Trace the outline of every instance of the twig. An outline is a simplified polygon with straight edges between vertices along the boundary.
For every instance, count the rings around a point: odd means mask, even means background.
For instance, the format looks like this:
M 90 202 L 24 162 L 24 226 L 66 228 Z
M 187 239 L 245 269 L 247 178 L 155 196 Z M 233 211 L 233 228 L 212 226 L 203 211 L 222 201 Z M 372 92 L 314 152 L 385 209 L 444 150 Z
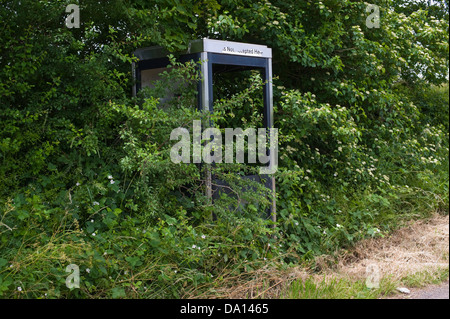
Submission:
M 284 281 L 279 281 L 279 282 L 265 290 L 256 296 L 255 299 L 259 297 L 266 292 L 271 289 L 275 287 Z

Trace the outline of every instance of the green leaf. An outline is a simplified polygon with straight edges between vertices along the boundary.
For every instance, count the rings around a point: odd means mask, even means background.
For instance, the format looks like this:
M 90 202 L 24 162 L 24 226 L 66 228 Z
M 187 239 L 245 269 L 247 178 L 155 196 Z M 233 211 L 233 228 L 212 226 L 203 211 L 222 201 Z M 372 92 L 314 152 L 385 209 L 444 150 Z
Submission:
M 7 260 L 3 258 L 0 258 L 0 268 L 6 265 L 7 264 Z
M 116 287 L 111 290 L 112 292 L 112 298 L 114 299 L 125 298 L 126 296 L 125 289 L 121 287 Z

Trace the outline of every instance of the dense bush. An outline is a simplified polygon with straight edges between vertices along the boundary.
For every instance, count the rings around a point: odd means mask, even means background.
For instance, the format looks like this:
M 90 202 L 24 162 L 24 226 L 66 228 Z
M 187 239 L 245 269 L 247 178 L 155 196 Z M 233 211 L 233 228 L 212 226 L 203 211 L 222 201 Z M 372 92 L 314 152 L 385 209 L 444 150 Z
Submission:
M 424 216 L 434 210 L 448 213 L 448 86 L 440 87 L 448 74 L 448 17 L 436 3 L 419 9 L 401 5 L 402 1 L 377 1 L 382 10 L 382 29 L 367 29 L 364 4 L 356 1 L 275 1 L 229 2 L 157 1 L 82 1 L 82 28 L 70 30 L 64 26 L 64 7 L 72 1 L 5 0 L 0 7 L 2 26 L 0 41 L 0 296 L 10 298 L 184 297 L 221 284 L 227 276 L 237 276 L 277 260 L 286 266 L 323 253 L 331 253 L 362 238 L 382 236 L 406 219 Z M 169 132 L 180 126 L 190 129 L 193 121 L 207 117 L 196 110 L 195 82 L 200 78 L 195 63 L 181 64 L 172 58 L 172 67 L 153 89 L 144 90 L 136 97 L 131 97 L 131 52 L 138 47 L 160 43 L 173 51 L 186 48 L 187 40 L 204 36 L 266 44 L 274 48 L 274 73 L 275 125 L 280 131 L 279 168 L 277 174 L 277 223 L 261 218 L 271 203 L 266 189 L 239 178 L 240 173 L 255 173 L 255 165 L 226 164 L 214 166 L 215 178 L 228 181 L 234 196 L 224 196 L 212 205 L 205 196 L 204 166 L 171 163 Z M 218 127 L 257 127 L 261 121 L 261 77 L 250 71 L 240 78 L 230 75 L 217 79 L 216 112 L 211 116 Z M 81 288 L 66 288 L 66 265 L 77 264 L 81 272 Z M 161 100 L 167 91 L 179 90 L 172 100 Z M 186 85 L 173 85 L 185 80 Z
M 441 86 L 436 86 L 428 87 L 430 86 L 409 88 L 401 88 L 400 91 L 410 97 L 414 103 L 420 110 L 421 117 L 422 122 L 435 126 L 442 126 L 443 130 L 449 132 L 449 111 L 448 107 L 449 103 L 449 86 L 448 83 Z

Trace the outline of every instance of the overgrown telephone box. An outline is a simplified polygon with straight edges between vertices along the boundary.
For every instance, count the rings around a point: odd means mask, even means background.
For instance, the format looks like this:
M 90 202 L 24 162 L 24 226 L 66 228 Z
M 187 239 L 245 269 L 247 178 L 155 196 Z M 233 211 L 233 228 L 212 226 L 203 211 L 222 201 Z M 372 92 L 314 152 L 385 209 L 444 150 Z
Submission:
M 273 100 L 272 77 L 272 49 L 262 45 L 209 39 L 205 38 L 191 41 L 186 52 L 180 54 L 178 60 L 182 62 L 192 61 L 200 62 L 202 80 L 198 86 L 198 106 L 200 110 L 213 112 L 214 93 L 213 76 L 215 72 L 254 70 L 260 70 L 264 81 L 263 96 L 264 107 L 263 112 L 263 127 L 267 129 L 273 128 Z M 135 80 L 133 91 L 134 96 L 143 87 L 150 86 L 152 82 L 159 79 L 159 74 L 164 71 L 169 64 L 168 52 L 160 46 L 137 49 L 134 54 L 140 61 L 133 64 L 133 73 Z M 254 175 L 243 177 L 264 183 L 272 192 L 272 204 L 270 214 L 272 220 L 276 221 L 275 186 L 275 180 L 273 176 L 263 176 Z M 209 190 L 209 196 L 213 198 L 214 194 L 210 185 Z M 211 184 L 211 176 L 207 176 L 207 183 Z

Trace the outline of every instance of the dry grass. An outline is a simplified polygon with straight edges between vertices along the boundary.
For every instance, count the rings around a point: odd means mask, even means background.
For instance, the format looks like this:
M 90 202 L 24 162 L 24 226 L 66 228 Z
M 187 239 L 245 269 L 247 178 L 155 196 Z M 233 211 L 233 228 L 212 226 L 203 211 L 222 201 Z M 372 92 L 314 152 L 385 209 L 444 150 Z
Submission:
M 315 259 L 315 273 L 310 267 L 300 266 L 292 269 L 279 269 L 274 266 L 270 266 L 243 274 L 232 276 L 224 275 L 214 286 L 199 295 L 195 293 L 186 297 L 195 298 L 228 298 L 233 299 L 242 298 L 246 299 L 261 298 L 281 298 L 287 295 L 290 285 L 295 281 L 305 282 L 307 279 L 323 286 L 334 280 L 344 279 L 351 282 L 365 280 L 367 276 L 366 270 L 369 265 L 377 265 L 382 278 L 389 277 L 390 281 L 399 282 L 403 278 L 418 273 L 436 270 L 449 267 L 449 217 L 436 214 L 430 219 L 411 222 L 408 226 L 393 232 L 389 237 L 364 240 L 360 242 L 352 249 L 340 252 L 335 256 L 322 256 Z
M 307 278 L 309 275 L 306 270 L 301 271 L 296 269 L 287 271 L 287 270 L 278 269 L 276 265 L 272 264 L 259 269 L 236 275 L 225 273 L 214 283 L 212 287 L 209 287 L 199 294 L 199 290 L 205 287 L 198 287 L 184 296 L 184 298 L 206 298 L 211 299 L 215 298 L 222 299 L 245 299 L 268 298 L 276 298 L 286 285 L 299 278 Z
M 419 272 L 433 270 L 440 268 L 449 267 L 449 216 L 443 216 L 435 213 L 432 218 L 425 220 L 420 220 L 413 222 L 408 226 L 396 231 L 388 237 L 361 241 L 351 250 L 341 255 L 333 272 L 350 277 L 353 279 L 365 279 L 367 266 L 372 265 L 377 265 L 382 276 L 387 275 L 391 276 L 391 280 L 400 280 L 404 277 Z

